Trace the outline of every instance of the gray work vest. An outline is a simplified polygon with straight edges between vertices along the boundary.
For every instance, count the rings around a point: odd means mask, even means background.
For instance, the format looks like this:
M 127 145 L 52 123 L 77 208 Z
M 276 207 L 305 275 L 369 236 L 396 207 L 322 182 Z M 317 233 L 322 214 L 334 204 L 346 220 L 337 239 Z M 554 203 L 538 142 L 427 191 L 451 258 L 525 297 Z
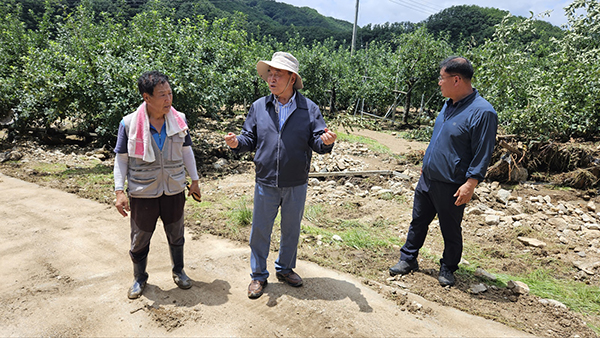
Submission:
M 139 198 L 154 198 L 163 195 L 174 195 L 182 192 L 185 188 L 186 177 L 183 159 L 183 144 L 185 139 L 177 134 L 167 137 L 161 151 L 152 136 L 151 142 L 154 152 L 156 158 L 154 162 L 146 162 L 139 158 L 129 157 L 127 178 L 128 184 L 128 193 L 130 197 Z M 124 117 L 125 130 L 127 135 L 129 135 L 129 127 L 134 113 Z

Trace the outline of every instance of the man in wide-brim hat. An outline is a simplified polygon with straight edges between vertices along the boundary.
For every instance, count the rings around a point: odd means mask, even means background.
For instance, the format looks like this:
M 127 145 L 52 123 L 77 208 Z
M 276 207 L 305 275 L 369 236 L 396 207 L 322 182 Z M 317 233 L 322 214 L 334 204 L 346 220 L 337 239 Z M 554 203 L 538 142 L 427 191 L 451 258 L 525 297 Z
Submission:
M 298 61 L 291 53 L 275 52 L 270 61 L 259 61 L 256 66 L 259 76 L 266 81 L 272 94 L 259 99 L 252 104 L 240 135 L 230 133 L 224 137 L 226 142 L 236 153 L 255 151 L 254 157 L 256 177 L 252 226 L 250 237 L 251 257 L 251 282 L 248 288 L 248 298 L 257 298 L 262 295 L 268 279 L 267 261 L 273 224 L 280 207 L 281 209 L 281 237 L 279 255 L 275 263 L 276 275 L 277 279 L 297 288 L 303 284 L 302 278 L 294 271 L 296 260 L 301 221 L 304 210 L 312 151 L 322 154 L 332 151 L 337 135 L 328 130 L 318 107 L 315 103 L 297 91 L 303 88 Z

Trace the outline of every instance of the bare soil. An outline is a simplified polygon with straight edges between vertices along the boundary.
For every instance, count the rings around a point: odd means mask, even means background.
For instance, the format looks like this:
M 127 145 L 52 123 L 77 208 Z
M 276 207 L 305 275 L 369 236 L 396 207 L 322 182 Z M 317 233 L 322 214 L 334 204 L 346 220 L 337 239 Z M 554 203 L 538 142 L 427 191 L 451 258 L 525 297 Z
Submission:
M 212 162 L 203 167 L 203 206 L 187 199 L 186 270 L 195 283 L 191 290 L 180 290 L 172 283 L 166 239 L 159 226 L 151 247 L 148 270 L 150 277 L 148 288 L 139 300 L 127 300 L 126 292 L 132 279 L 131 264 L 127 253 L 129 242 L 129 220 L 120 216 L 112 205 L 113 196 L 109 189 L 104 195 L 92 192 L 94 186 L 111 183 L 93 181 L 94 174 L 109 174 L 113 166 L 109 155 L 104 161 L 95 160 L 93 153 L 81 158 L 75 148 L 46 148 L 37 150 L 22 146 L 23 159 L 0 164 L 0 174 L 1 276 L 4 281 L 0 290 L 0 336 L 275 336 L 279 337 L 308 336 L 342 337 L 403 336 L 519 337 L 536 336 L 561 337 L 597 337 L 588 324 L 600 325 L 599 315 L 540 303 L 540 297 L 531 294 L 516 296 L 501 287 L 491 287 L 483 294 L 472 294 L 471 286 L 483 281 L 460 270 L 455 288 L 441 288 L 437 281 L 437 260 L 444 249 L 438 227 L 432 226 L 420 262 L 421 270 L 401 278 L 390 279 L 387 269 L 397 261 L 399 245 L 376 251 L 344 247 L 306 233 L 302 233 L 297 271 L 306 281 L 302 288 L 292 288 L 271 277 L 265 295 L 254 302 L 246 297 L 249 274 L 248 227 L 232 226 L 226 213 L 246 202 L 251 211 L 253 185 L 252 165 L 243 158 L 231 161 L 225 170 L 211 170 Z M 478 252 L 494 258 L 486 261 L 486 270 L 513 275 L 533 270 L 546 263 L 576 280 L 582 275 L 572 265 L 576 253 L 543 230 L 485 229 L 467 218 L 464 224 L 465 250 L 470 260 Z M 337 178 L 334 186 L 309 189 L 307 209 L 319 204 L 323 209 L 319 218 L 329 220 L 332 228 L 345 226 L 340 219 L 375 225 L 372 231 L 394 232 L 402 243 L 410 222 L 411 200 L 401 198 L 388 199 L 355 196 L 338 198 L 324 191 L 348 183 L 366 190 L 386 183 L 387 177 Z M 550 189 L 543 185 L 515 187 L 513 193 L 522 197 L 550 195 L 553 200 L 570 201 L 584 205 L 591 199 L 600 205 L 599 197 L 587 196 L 585 201 L 580 191 Z M 418 166 L 387 154 L 347 155 L 365 163 L 368 170 L 392 170 L 418 173 Z M 398 154 L 423 151 L 427 144 L 406 141 L 391 134 L 360 130 L 354 133 L 375 139 Z M 67 172 L 61 180 L 39 168 L 41 155 L 45 163 L 69 161 Z M 525 247 L 515 239 L 522 234 L 544 238 L 549 244 L 543 249 Z M 275 228 L 270 265 L 277 254 L 278 234 Z M 597 275 L 586 277 L 585 282 L 596 287 L 600 285 Z M 600 261 L 600 253 L 587 251 L 587 259 Z M 54 151 L 68 156 L 51 156 Z
M 187 272 L 194 281 L 191 290 L 179 290 L 171 279 L 167 245 L 164 234 L 158 230 L 152 242 L 148 269 L 150 277 L 148 286 L 140 300 L 128 300 L 125 293 L 132 278 L 128 254 L 128 220 L 117 214 L 111 206 L 80 198 L 72 194 L 5 176 L 0 173 L 0 215 L 2 219 L 0 272 L 3 281 L 0 293 L 0 336 L 92 337 L 97 336 L 116 337 L 207 336 L 343 337 L 406 336 L 504 337 L 529 336 L 524 333 L 500 324 L 437 304 L 412 294 L 401 295 L 416 308 L 412 311 L 406 311 L 351 275 L 324 268 L 306 261 L 300 261 L 297 269 L 304 276 L 305 284 L 302 288 L 293 288 L 271 279 L 264 296 L 257 300 L 247 299 L 249 250 L 247 246 L 210 235 L 197 236 L 187 232 L 186 254 Z M 416 307 L 424 307 L 427 311 L 419 311 Z

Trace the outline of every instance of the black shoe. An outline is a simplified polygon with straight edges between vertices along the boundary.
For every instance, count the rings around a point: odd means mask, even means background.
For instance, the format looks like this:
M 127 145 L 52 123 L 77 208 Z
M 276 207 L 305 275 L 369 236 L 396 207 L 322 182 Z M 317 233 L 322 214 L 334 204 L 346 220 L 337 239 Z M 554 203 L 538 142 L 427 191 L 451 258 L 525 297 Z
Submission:
M 444 265 L 442 265 L 439 272 L 438 280 L 441 286 L 453 286 L 455 283 L 455 278 L 452 271 L 449 269 Z
M 419 269 L 417 259 L 410 261 L 404 261 L 400 260 L 397 264 L 390 268 L 389 267 L 389 272 L 391 276 L 402 275 L 404 275 Z

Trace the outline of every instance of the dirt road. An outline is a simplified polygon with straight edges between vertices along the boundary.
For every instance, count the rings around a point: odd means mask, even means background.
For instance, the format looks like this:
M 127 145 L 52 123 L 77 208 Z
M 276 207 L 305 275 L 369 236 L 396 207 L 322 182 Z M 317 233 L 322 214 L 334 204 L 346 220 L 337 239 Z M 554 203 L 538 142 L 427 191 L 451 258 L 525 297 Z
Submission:
M 523 337 L 528 335 L 497 323 L 441 306 L 409 293 L 409 301 L 418 303 L 430 310 L 427 314 L 405 311 L 353 277 L 320 267 L 312 263 L 300 261 L 296 270 L 305 278 L 305 286 L 297 289 L 280 283 L 272 276 L 265 295 L 257 300 L 249 300 L 245 294 L 249 279 L 249 248 L 220 238 L 205 236 L 193 241 L 188 233 L 186 247 L 186 270 L 194 282 L 191 290 L 176 289 L 170 275 L 170 264 L 165 236 L 160 226 L 153 239 L 149 259 L 149 285 L 140 300 L 127 300 L 126 292 L 132 280 L 131 264 L 128 255 L 128 219 L 120 216 L 113 208 L 60 191 L 45 188 L 0 174 L 0 303 L 0 336 L 59 336 L 64 337 L 87 336 L 241 336 L 294 337 L 298 336 L 347 337 L 401 336 L 406 337 Z

